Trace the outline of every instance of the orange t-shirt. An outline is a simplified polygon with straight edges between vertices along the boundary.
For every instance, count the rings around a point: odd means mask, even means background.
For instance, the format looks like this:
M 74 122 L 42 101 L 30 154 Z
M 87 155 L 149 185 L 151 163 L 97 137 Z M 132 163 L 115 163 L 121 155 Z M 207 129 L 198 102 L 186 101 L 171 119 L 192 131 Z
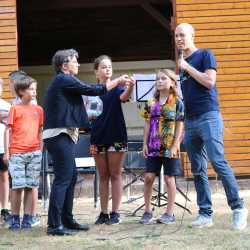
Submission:
M 43 122 L 43 110 L 41 106 L 35 105 L 27 105 L 19 104 L 11 107 L 8 118 L 8 124 L 11 128 L 10 147 L 9 145 L 10 150 L 10 154 L 21 153 L 31 152 L 40 149 L 40 132 Z

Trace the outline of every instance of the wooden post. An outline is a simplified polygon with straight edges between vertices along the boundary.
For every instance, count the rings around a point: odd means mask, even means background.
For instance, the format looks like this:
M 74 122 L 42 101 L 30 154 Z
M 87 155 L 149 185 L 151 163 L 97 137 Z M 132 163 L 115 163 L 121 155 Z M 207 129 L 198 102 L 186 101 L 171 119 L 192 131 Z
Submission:
M 8 74 L 12 71 L 18 69 L 18 60 L 17 29 L 16 6 L 16 0 L 1 0 L 0 3 L 0 75 L 4 80 L 4 85 L 3 98 L 8 100 L 12 98 L 9 90 L 8 79 Z

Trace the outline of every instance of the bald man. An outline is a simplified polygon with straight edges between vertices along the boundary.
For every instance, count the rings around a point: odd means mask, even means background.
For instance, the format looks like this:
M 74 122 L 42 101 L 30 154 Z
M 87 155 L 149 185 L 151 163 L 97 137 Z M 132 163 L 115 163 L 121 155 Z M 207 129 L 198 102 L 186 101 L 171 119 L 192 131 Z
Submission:
M 196 219 L 192 223 L 192 227 L 209 227 L 213 225 L 212 214 L 213 214 L 211 196 L 207 172 L 207 158 L 211 161 L 212 165 L 222 182 L 227 197 L 227 201 L 233 212 L 233 228 L 240 230 L 246 228 L 248 212 L 244 205 L 243 200 L 239 197 L 238 184 L 231 168 L 224 157 L 223 132 L 223 122 L 218 103 L 216 84 L 216 61 L 212 52 L 207 49 L 200 49 L 195 46 L 194 39 L 195 33 L 194 29 L 190 24 L 182 23 L 176 27 L 175 34 L 175 40 L 177 48 L 181 52 L 179 57 L 178 64 L 180 71 L 181 85 L 185 106 L 186 115 L 185 118 L 185 143 L 188 155 L 191 163 L 197 197 L 197 203 L 199 207 L 199 213 Z

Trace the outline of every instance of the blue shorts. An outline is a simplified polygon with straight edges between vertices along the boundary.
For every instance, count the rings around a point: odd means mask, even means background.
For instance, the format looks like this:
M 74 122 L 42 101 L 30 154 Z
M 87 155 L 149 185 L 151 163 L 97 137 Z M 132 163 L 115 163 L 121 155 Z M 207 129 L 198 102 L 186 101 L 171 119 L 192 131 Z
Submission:
M 12 180 L 12 189 L 25 188 L 31 188 L 38 187 L 39 185 L 39 181 L 41 166 L 42 154 L 40 150 L 37 150 L 39 151 L 35 151 L 26 153 L 20 153 L 11 155 L 9 162 L 9 170 Z
M 178 176 L 182 174 L 181 167 L 180 159 L 176 158 L 158 157 L 150 157 L 146 158 L 146 173 L 154 173 L 157 175 L 159 175 L 161 170 L 162 165 L 164 169 L 164 175 L 171 176 Z

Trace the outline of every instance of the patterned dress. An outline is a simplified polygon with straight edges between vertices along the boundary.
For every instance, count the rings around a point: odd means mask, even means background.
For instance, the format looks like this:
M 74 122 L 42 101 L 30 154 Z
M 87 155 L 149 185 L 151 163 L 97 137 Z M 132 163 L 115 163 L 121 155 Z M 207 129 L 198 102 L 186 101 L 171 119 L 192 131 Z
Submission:
M 184 106 L 181 100 L 171 94 L 165 104 L 161 105 L 160 102 L 155 99 L 152 99 L 148 101 L 143 112 L 142 117 L 150 122 L 150 126 L 147 144 L 148 146 L 148 156 L 156 157 L 158 156 L 165 157 L 169 157 L 170 153 L 170 149 L 174 142 L 176 127 L 176 121 L 184 121 Z

